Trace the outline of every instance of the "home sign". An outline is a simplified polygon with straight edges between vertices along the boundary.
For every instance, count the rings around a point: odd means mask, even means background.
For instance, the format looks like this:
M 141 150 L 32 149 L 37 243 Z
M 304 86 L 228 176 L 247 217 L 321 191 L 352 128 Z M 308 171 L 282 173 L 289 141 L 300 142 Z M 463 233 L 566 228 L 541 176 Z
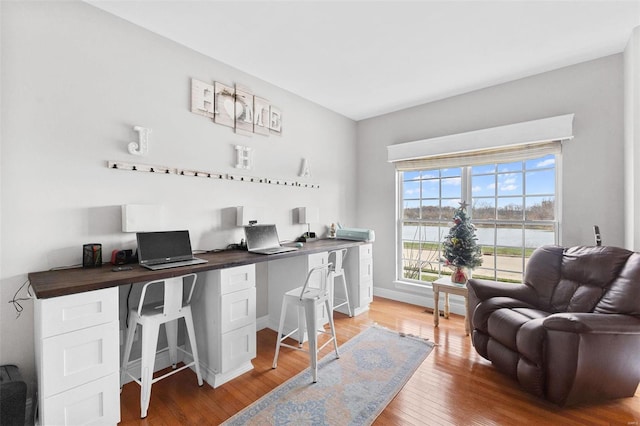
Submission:
M 248 90 L 239 86 L 233 87 L 217 82 L 210 84 L 191 78 L 191 112 L 210 118 L 216 123 L 233 128 L 237 133 L 245 135 L 259 134 L 267 136 L 271 134 L 281 135 L 282 130 L 282 113 L 280 109 L 270 104 L 267 100 L 253 94 Z

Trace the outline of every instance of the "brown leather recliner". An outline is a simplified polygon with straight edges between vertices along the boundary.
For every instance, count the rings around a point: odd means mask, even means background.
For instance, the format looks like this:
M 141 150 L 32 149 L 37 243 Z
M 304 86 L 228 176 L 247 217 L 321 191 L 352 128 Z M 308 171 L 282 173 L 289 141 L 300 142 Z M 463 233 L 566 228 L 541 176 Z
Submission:
M 603 246 L 562 248 L 557 246 L 544 246 L 534 251 L 527 264 L 523 284 L 512 284 L 476 279 L 469 279 L 469 316 L 472 327 L 472 342 L 478 353 L 492 362 L 496 368 L 516 379 L 526 390 L 561 406 L 605 399 L 634 396 L 640 380 L 640 254 L 620 248 Z

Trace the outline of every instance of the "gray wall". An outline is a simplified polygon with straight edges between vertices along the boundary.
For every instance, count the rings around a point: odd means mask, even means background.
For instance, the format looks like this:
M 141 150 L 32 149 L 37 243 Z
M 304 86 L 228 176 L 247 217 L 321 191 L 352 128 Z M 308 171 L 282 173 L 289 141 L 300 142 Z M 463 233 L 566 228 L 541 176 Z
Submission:
M 637 176 L 640 172 L 640 27 L 635 27 L 624 52 L 624 72 L 625 88 L 624 92 L 625 116 L 625 210 L 625 245 L 629 250 L 640 251 L 640 180 Z
M 599 224 L 605 244 L 620 246 L 624 245 L 623 138 L 623 56 L 619 54 L 546 73 L 359 122 L 358 127 L 358 217 L 360 226 L 376 229 L 374 285 L 377 293 L 389 296 L 395 288 L 395 215 L 396 187 L 394 166 L 386 162 L 386 146 L 396 144 L 570 113 L 574 113 L 574 139 L 563 145 L 562 168 L 561 243 L 565 245 L 594 244 L 592 225 Z
M 1 234 L 0 364 L 16 363 L 29 383 L 34 379 L 33 302 L 23 302 L 25 309 L 19 319 L 8 302 L 30 272 L 81 263 L 81 247 L 83 243 L 102 242 L 106 260 L 112 249 L 134 247 L 136 235 L 121 233 L 120 205 L 129 203 L 164 204 L 167 227 L 190 229 L 194 249 L 219 249 L 242 239 L 243 229 L 235 226 L 234 206 L 260 207 L 268 221 L 278 224 L 281 239 L 293 239 L 306 230 L 306 225 L 294 224 L 293 209 L 300 206 L 318 206 L 321 221 L 311 229 L 322 233 L 331 222 L 353 223 L 355 219 L 355 122 L 240 71 L 227 66 L 81 2 L 2 2 L 1 40 L 2 60 Z M 283 136 L 239 136 L 232 130 L 190 112 L 190 78 L 243 85 L 283 110 Z M 299 180 L 302 157 L 309 160 L 312 177 L 305 180 L 321 184 L 320 190 L 110 170 L 105 166 L 109 159 L 237 174 L 234 144 L 248 145 L 255 150 L 255 166 L 250 175 Z M 134 124 L 152 128 L 149 156 L 140 159 L 127 153 L 127 142 L 137 139 Z M 266 304 L 258 305 L 258 316 L 266 315 Z

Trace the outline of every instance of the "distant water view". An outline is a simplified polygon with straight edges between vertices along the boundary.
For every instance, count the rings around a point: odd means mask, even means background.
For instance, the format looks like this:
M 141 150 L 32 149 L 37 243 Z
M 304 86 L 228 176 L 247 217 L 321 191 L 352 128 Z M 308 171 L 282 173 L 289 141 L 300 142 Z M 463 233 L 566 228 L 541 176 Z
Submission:
M 554 234 L 552 231 L 536 229 L 526 229 L 524 233 L 524 245 L 523 242 L 523 233 L 521 229 L 498 228 L 497 232 L 492 228 L 477 228 L 476 235 L 478 239 L 478 244 L 494 246 L 494 235 L 496 239 L 495 245 L 502 246 L 535 248 L 543 245 L 554 244 Z M 437 242 L 441 242 L 448 233 L 449 227 L 421 226 L 422 237 L 418 239 L 418 226 L 404 226 L 402 234 L 404 240 L 416 240 Z

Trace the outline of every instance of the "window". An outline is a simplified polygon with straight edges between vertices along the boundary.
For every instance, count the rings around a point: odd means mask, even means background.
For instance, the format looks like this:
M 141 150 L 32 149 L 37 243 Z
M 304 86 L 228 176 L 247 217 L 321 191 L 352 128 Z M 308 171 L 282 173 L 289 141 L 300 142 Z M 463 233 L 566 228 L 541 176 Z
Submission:
M 442 240 L 448 232 L 454 212 L 462 201 L 468 203 L 467 211 L 477 229 L 476 235 L 483 254 L 483 265 L 473 271 L 473 277 L 510 282 L 521 282 L 528 258 L 536 247 L 558 242 L 556 167 L 557 154 L 548 154 L 536 157 L 490 164 L 471 164 L 460 167 L 399 171 L 399 241 L 400 279 L 421 282 L 429 282 L 452 272 L 441 261 Z

